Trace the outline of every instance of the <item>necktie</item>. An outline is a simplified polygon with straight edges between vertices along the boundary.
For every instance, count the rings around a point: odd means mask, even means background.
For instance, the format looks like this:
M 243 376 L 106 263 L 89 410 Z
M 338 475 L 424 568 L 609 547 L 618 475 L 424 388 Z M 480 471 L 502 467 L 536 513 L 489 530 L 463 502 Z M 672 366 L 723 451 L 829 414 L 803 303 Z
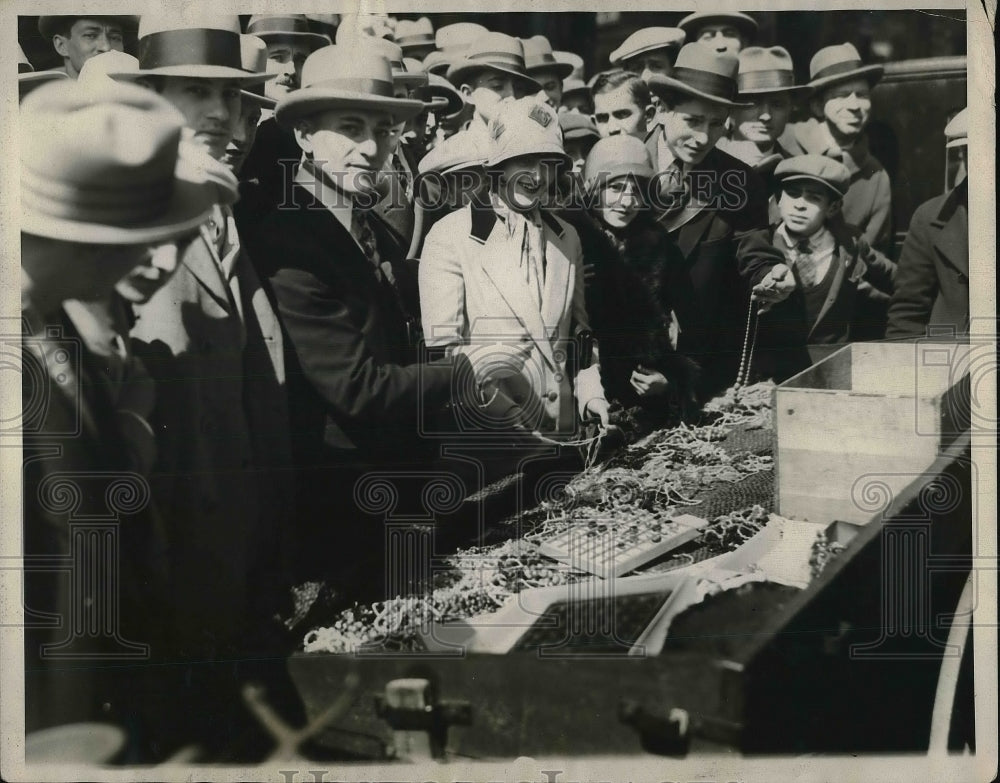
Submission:
M 660 196 L 664 208 L 663 217 L 672 217 L 683 211 L 690 199 L 690 187 L 687 176 L 683 174 L 680 165 L 675 161 L 665 172 L 661 179 L 662 181 Z
M 805 288 L 809 288 L 813 287 L 817 284 L 816 275 L 816 265 L 815 260 L 811 252 L 810 244 L 808 239 L 802 239 L 796 243 L 795 248 L 796 253 L 795 258 L 794 265 L 801 283 Z
M 353 233 L 367 259 L 375 270 L 376 277 L 381 281 L 382 275 L 380 267 L 380 262 L 375 234 L 371 226 L 366 212 L 355 209 L 352 215 L 352 221 Z

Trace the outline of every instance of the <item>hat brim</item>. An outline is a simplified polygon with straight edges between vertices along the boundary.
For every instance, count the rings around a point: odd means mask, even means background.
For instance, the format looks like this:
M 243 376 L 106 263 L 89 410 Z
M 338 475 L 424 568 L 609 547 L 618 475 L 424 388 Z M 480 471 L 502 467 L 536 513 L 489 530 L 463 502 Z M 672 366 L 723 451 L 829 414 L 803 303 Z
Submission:
M 591 139 L 595 141 L 600 140 L 601 137 L 598 131 L 589 129 L 573 129 L 575 130 L 563 131 L 563 138 L 564 142 L 569 141 L 577 141 Z
M 948 149 L 963 146 L 968 146 L 968 137 L 962 137 L 947 142 L 945 146 L 947 150 Z
M 532 149 L 511 150 L 501 155 L 488 157 L 484 165 L 488 168 L 492 168 L 515 158 L 533 156 L 541 156 L 557 158 L 570 165 L 571 161 L 561 144 L 553 142 L 545 142 Z
M 430 85 L 421 89 L 421 91 L 427 101 L 433 103 L 432 110 L 437 111 L 443 110 L 448 114 L 454 114 L 459 112 L 465 107 L 465 102 L 459 94 L 444 90 L 444 89 Z
M 648 79 L 648 88 L 655 94 L 664 91 L 671 91 L 698 98 L 729 108 L 750 108 L 752 103 L 731 100 L 698 90 L 672 77 L 665 76 L 661 74 L 652 74 Z
M 618 65 L 626 61 L 655 50 L 664 49 L 670 49 L 679 50 L 684 44 L 684 40 L 680 40 L 675 43 L 666 43 L 650 44 L 624 54 L 618 49 L 612 52 L 609 58 L 610 65 Z
M 19 86 L 30 87 L 40 86 L 41 84 L 53 81 L 63 80 L 69 78 L 65 72 L 61 71 L 37 71 L 18 74 L 18 80 Z
M 251 100 L 262 108 L 269 109 L 274 109 L 277 103 L 276 99 L 271 98 L 267 96 L 245 90 L 241 90 L 241 97 Z
M 214 189 L 202 184 L 176 178 L 173 195 L 165 212 L 154 220 L 133 226 L 116 226 L 75 221 L 38 214 L 22 208 L 20 228 L 23 232 L 52 239 L 85 244 L 103 244 L 121 246 L 166 242 L 192 233 L 209 218 L 215 203 Z
M 796 173 L 777 177 L 779 185 L 786 182 L 806 180 L 814 182 L 823 186 L 838 199 L 845 197 L 846 192 L 838 189 L 826 180 L 817 176 L 804 173 Z
M 808 85 L 794 85 L 787 87 L 765 87 L 739 91 L 737 95 L 738 99 L 743 97 L 752 98 L 763 95 L 770 95 L 785 94 L 791 97 L 800 98 L 804 97 L 808 94 L 813 92 L 813 88 Z
M 830 86 L 836 84 L 858 78 L 865 78 L 872 85 L 880 81 L 884 73 L 884 65 L 873 64 L 849 71 L 810 81 L 806 86 L 814 91 L 818 91 Z
M 428 85 L 428 77 L 426 72 L 422 72 L 418 73 L 393 71 L 392 77 L 394 84 L 404 85 L 410 89 Z
M 331 45 L 330 39 L 326 36 L 318 33 L 306 32 L 266 32 L 250 33 L 265 41 L 265 43 L 283 41 L 298 43 L 307 43 L 310 47 L 312 51 Z
M 534 78 L 533 74 L 550 71 L 555 72 L 560 79 L 566 79 L 571 75 L 574 69 L 573 65 L 566 63 L 553 62 L 526 68 L 529 77 Z
M 408 40 L 404 42 L 396 41 L 405 54 L 406 50 L 410 50 L 429 47 L 436 48 L 436 42 L 433 36 L 425 36 L 420 39 Z
M 456 86 L 460 86 L 467 75 L 476 71 L 486 70 L 501 73 L 512 77 L 532 92 L 538 92 L 542 90 L 541 85 L 533 78 L 523 73 L 498 65 L 463 61 L 449 67 L 446 78 Z
M 354 108 L 384 111 L 392 115 L 395 124 L 411 118 L 426 110 L 424 102 L 419 100 L 376 96 L 371 94 L 324 88 L 301 88 L 284 97 L 277 105 L 275 112 L 276 121 L 285 128 L 291 129 L 298 120 L 328 109 L 345 108 Z
M 260 84 L 275 78 L 278 74 L 270 74 L 250 73 L 243 70 L 225 66 L 205 65 L 178 65 L 147 69 L 141 69 L 137 71 L 113 72 L 108 73 L 109 77 L 124 81 L 135 81 L 145 77 L 158 76 L 168 76 L 189 78 L 234 80 L 246 85 Z
M 685 32 L 689 41 L 694 41 L 694 34 L 699 28 L 712 23 L 724 23 L 736 28 L 745 39 L 749 40 L 754 38 L 759 30 L 759 24 L 751 18 L 741 15 L 721 13 L 706 13 L 702 16 L 692 15 L 696 18 L 682 19 L 677 26 Z

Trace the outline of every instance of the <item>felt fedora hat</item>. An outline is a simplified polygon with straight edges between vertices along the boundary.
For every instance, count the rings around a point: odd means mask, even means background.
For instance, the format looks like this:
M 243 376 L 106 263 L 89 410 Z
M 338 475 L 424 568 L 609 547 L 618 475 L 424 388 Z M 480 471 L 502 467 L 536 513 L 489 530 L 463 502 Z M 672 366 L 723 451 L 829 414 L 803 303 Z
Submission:
M 694 41 L 702 27 L 709 24 L 726 24 L 734 27 L 748 40 L 753 39 L 759 28 L 757 21 L 747 14 L 733 11 L 710 10 L 692 13 L 682 19 L 677 25 L 685 32 L 689 41 Z
M 385 111 L 392 115 L 396 124 L 412 117 L 426 109 L 422 101 L 394 97 L 392 68 L 389 61 L 382 55 L 372 50 L 366 50 L 347 45 L 333 45 L 317 50 L 307 58 L 302 70 L 301 87 L 279 100 L 276 109 L 276 120 L 284 127 L 292 128 L 297 120 L 324 110 L 349 107 Z
M 944 134 L 946 138 L 946 148 L 951 148 L 968 145 L 968 132 L 969 128 L 968 111 L 966 107 L 953 117 L 947 124 L 944 130 Z
M 562 133 L 556 113 L 547 105 L 540 103 L 531 95 L 523 98 L 501 104 L 496 117 L 490 122 L 488 130 L 489 146 L 486 163 L 486 167 L 493 167 L 513 158 L 529 155 L 541 155 L 569 162 L 562 141 Z
M 737 79 L 738 93 L 740 97 L 750 97 L 761 94 L 783 93 L 795 96 L 810 92 L 811 88 L 805 85 L 795 86 L 794 66 L 790 54 L 781 46 L 772 47 L 747 47 L 738 54 L 739 68 Z
M 524 56 L 524 49 L 520 40 L 502 33 L 491 32 L 473 41 L 464 51 L 460 60 L 452 63 L 447 72 L 447 79 L 458 87 L 473 74 L 483 70 L 498 72 L 509 76 L 523 84 L 529 92 L 537 92 L 541 90 L 540 84 L 527 73 Z
M 240 39 L 241 45 L 241 57 L 243 69 L 250 73 L 260 74 L 266 72 L 268 58 L 266 42 L 258 36 L 250 34 L 243 34 Z M 248 85 L 241 91 L 242 96 L 251 100 L 263 108 L 272 109 L 276 106 L 276 100 L 265 95 L 263 83 Z
M 454 86 L 443 77 L 429 72 L 427 86 L 418 89 L 423 99 L 442 100 L 446 103 L 442 106 L 436 103 L 431 108 L 435 111 L 444 111 L 447 116 L 454 115 L 462 111 L 466 104 L 464 97 Z
M 149 76 L 172 76 L 235 80 L 245 84 L 259 83 L 274 78 L 276 74 L 262 74 L 248 73 L 242 66 L 241 33 L 238 16 L 212 15 L 182 17 L 176 14 L 156 13 L 141 16 L 139 26 L 138 55 L 140 71 L 110 74 L 118 79 L 131 80 Z
M 98 14 L 88 15 L 79 13 L 71 15 L 60 15 L 40 16 L 38 20 L 38 30 L 42 37 L 49 40 L 60 30 L 72 25 L 77 19 L 84 19 L 107 20 L 117 22 L 125 29 L 134 30 L 139 24 L 139 17 L 135 15 L 114 15 Z
M 557 50 L 553 50 L 553 56 L 558 62 L 571 64 L 572 70 L 569 77 L 582 81 L 584 74 L 584 62 L 582 57 L 572 52 Z
M 573 65 L 569 63 L 561 63 L 555 57 L 550 43 L 544 35 L 537 35 L 522 40 L 526 71 L 530 75 L 546 71 L 554 71 L 560 79 L 566 79 L 573 71 Z
M 563 136 L 563 140 L 567 141 L 590 138 L 599 139 L 600 133 L 593 119 L 588 116 L 574 112 L 564 112 L 558 115 L 559 123 Z
M 490 31 L 486 27 L 475 23 L 461 22 L 443 26 L 436 31 L 435 42 L 439 50 L 446 51 L 453 51 L 457 49 L 461 49 L 480 37 L 487 35 Z
M 432 22 L 426 17 L 421 17 L 416 20 L 399 20 L 396 27 L 395 36 L 395 41 L 402 48 L 405 54 L 408 50 L 437 46 Z
M 825 186 L 839 198 L 843 197 L 850 185 L 851 173 L 842 163 L 824 155 L 809 154 L 792 157 L 782 160 L 778 163 L 774 171 L 774 177 L 780 181 L 811 180 L 819 183 Z
M 733 108 L 749 107 L 748 103 L 736 101 L 737 77 L 739 62 L 734 55 L 716 53 L 702 44 L 690 43 L 681 48 L 670 76 L 652 74 L 648 80 L 649 89 L 655 93 L 673 91 Z
M 563 96 L 564 100 L 570 95 L 579 93 L 589 97 L 591 96 L 591 89 L 583 81 L 573 78 L 564 79 L 563 90 Z
M 127 245 L 163 242 L 192 232 L 207 219 L 216 200 L 214 185 L 196 178 L 197 168 L 185 165 L 179 153 L 184 118 L 169 102 L 146 88 L 107 81 L 83 90 L 72 80 L 37 89 L 21 103 L 21 231 L 63 241 L 93 244 Z
M 301 14 L 259 14 L 251 17 L 247 25 L 246 33 L 261 38 L 267 44 L 281 42 L 303 43 L 309 46 L 312 51 L 332 43 L 327 35 L 314 32 L 310 29 L 308 17 Z
M 641 140 L 629 135 L 621 134 L 600 139 L 591 149 L 584 164 L 584 179 L 586 187 L 590 188 L 598 184 L 606 183 L 624 176 L 632 176 L 644 179 L 651 179 L 655 174 L 646 146 Z
M 871 85 L 880 80 L 885 68 L 879 64 L 864 65 L 856 48 L 850 42 L 822 48 L 810 60 L 810 79 L 808 86 L 814 90 L 820 90 L 832 85 L 857 78 L 865 78 Z
M 627 37 L 619 47 L 612 51 L 609 57 L 610 64 L 618 65 L 631 58 L 662 48 L 679 48 L 684 44 L 685 34 L 682 29 L 670 27 L 648 27 L 638 31 Z

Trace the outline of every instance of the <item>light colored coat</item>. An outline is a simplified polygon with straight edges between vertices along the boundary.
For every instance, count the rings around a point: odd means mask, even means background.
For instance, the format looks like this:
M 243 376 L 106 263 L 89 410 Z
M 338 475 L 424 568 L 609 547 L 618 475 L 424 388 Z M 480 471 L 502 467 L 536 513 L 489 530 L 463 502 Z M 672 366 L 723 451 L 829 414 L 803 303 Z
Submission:
M 498 382 L 501 391 L 521 408 L 523 425 L 543 432 L 572 433 L 590 400 L 603 397 L 596 344 L 583 362 L 578 355 L 576 336 L 590 329 L 585 307 L 581 244 L 574 229 L 556 217 L 543 213 L 546 267 L 541 309 L 532 296 L 514 252 L 517 245 L 508 241 L 507 230 L 490 205 L 472 204 L 447 216 L 434 225 L 426 238 L 420 263 L 419 282 L 424 337 L 429 347 L 447 347 L 466 353 L 475 366 L 502 358 L 508 346 L 531 341 L 531 349 L 521 369 Z
M 291 502 L 290 454 L 282 338 L 278 321 L 248 256 L 236 244 L 219 265 L 205 230 L 185 251 L 174 277 L 145 304 L 136 308 L 137 321 L 130 336 L 156 383 L 156 405 L 151 422 L 157 435 L 158 459 L 150 484 L 168 530 L 179 628 L 202 635 L 195 645 L 225 644 L 251 616 L 260 617 L 261 592 L 270 588 L 269 578 L 276 573 L 285 517 Z M 235 236 L 235 225 L 229 220 L 230 236 Z

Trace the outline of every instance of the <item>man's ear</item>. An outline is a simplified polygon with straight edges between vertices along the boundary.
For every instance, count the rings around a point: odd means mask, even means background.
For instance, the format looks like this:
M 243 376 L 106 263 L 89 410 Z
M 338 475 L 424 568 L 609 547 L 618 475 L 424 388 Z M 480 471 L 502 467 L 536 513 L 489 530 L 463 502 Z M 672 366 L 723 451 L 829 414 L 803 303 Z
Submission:
M 820 97 L 812 97 L 809 102 L 810 109 L 814 117 L 820 120 L 824 119 L 824 111 L 825 101 Z
M 56 52 L 62 57 L 69 57 L 68 46 L 68 37 L 59 34 L 55 34 L 52 39 L 53 46 Z
M 843 201 L 840 197 L 830 202 L 826 210 L 826 218 L 829 219 L 835 218 L 841 210 L 843 203 Z
M 645 116 L 647 127 L 653 124 L 654 121 L 658 112 L 658 107 L 651 103 L 645 107 L 644 112 L 643 112 Z
M 464 83 L 459 86 L 459 90 L 462 95 L 467 99 L 471 97 L 473 90 L 470 84 Z
M 296 141 L 301 149 L 305 152 L 311 155 L 313 151 L 311 139 L 314 131 L 312 122 L 308 119 L 302 119 L 296 123 L 293 130 Z

